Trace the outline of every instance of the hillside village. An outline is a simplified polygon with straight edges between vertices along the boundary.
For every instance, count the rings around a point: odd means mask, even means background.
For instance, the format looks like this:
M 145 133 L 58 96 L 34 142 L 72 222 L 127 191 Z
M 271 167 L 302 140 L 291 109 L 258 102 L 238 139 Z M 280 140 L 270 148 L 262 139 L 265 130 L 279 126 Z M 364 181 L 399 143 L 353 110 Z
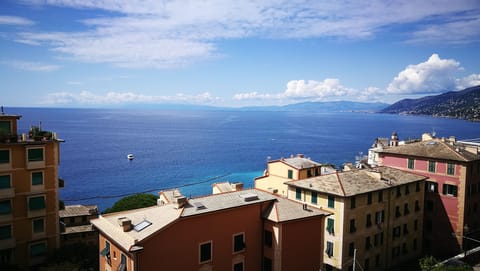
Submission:
M 99 270 L 235 270 L 354 270 L 389 270 L 410 267 L 427 254 L 442 260 L 458 255 L 474 255 L 480 239 L 480 140 L 459 141 L 455 137 L 439 138 L 427 133 L 416 140 L 402 141 L 396 132 L 389 138 L 374 138 L 366 159 L 352 164 L 346 164 L 341 170 L 316 162 L 301 154 L 268 161 L 263 175 L 255 178 L 255 188 L 245 189 L 241 183 L 220 182 L 212 185 L 212 194 L 195 198 L 186 198 L 179 189 L 159 191 L 157 204 L 151 207 L 101 215 L 95 206 L 61 206 L 58 191 L 65 185 L 58 175 L 60 141 L 55 133 L 32 129 L 30 134 L 17 135 L 17 122 L 21 116 L 2 114 L 0 118 L 0 232 L 0 260 L 2 265 L 27 270 L 45 263 L 50 255 L 63 246 L 84 241 L 97 248 Z

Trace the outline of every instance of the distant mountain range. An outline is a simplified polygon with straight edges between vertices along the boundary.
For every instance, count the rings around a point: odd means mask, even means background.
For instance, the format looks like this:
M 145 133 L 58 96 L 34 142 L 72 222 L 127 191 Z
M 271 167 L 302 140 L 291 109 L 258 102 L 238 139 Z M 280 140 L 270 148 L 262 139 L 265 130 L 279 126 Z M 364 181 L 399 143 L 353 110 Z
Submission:
M 378 112 L 382 113 L 408 114 L 417 115 L 427 115 L 443 117 L 448 117 L 471 120 L 476 121 L 480 121 L 480 86 L 476 86 L 459 91 L 452 91 L 434 96 L 428 96 L 417 99 L 404 99 L 389 106 Z
M 294 111 L 325 112 L 376 112 L 385 108 L 389 104 L 381 103 L 366 103 L 362 102 L 340 101 L 336 101 L 332 102 L 308 102 L 292 104 L 281 106 L 262 106 L 242 107 L 237 110 L 250 111 Z

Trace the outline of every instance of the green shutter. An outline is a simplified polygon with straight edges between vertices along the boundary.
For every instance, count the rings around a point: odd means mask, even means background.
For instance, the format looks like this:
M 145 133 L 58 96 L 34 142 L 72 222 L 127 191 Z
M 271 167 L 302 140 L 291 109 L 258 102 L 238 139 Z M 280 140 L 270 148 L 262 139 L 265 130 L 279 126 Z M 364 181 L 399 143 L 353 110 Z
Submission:
M 410 169 L 414 169 L 414 159 L 409 158 L 408 161 L 408 168 Z
M 43 172 L 33 172 L 32 175 L 32 185 L 42 185 L 43 183 Z
M 4 240 L 11 239 L 12 235 L 11 230 L 11 225 L 3 225 L 5 226 L 0 226 L 0 240 Z
M 36 233 L 40 233 L 44 232 L 44 219 L 35 219 L 37 220 L 33 220 L 33 232 Z
M 41 256 L 45 255 L 46 251 L 46 243 L 39 243 L 31 245 L 30 250 L 30 254 L 32 257 Z
M 0 215 L 12 214 L 11 213 L 12 211 L 11 202 L 10 200 L 6 200 L 4 201 L 0 201 Z
M 334 204 L 335 200 L 333 196 L 328 196 L 328 207 L 330 208 L 334 208 Z
M 328 218 L 327 221 L 327 229 L 326 227 L 328 233 L 333 234 L 334 232 L 334 220 L 330 218 Z
M 293 171 L 292 170 L 288 170 L 288 178 L 291 179 L 293 178 Z
M 0 189 L 7 189 L 11 187 L 10 179 L 10 175 L 3 175 L 1 176 L 0 177 Z
M 296 199 L 301 200 L 302 189 L 300 188 L 296 188 Z
M 9 163 L 10 161 L 10 159 L 9 150 L 0 150 L 0 163 Z
M 317 192 L 313 192 L 312 190 L 311 195 L 311 203 L 316 204 L 317 204 Z
M 36 148 L 34 149 L 28 149 L 28 161 L 31 162 L 38 161 L 42 161 L 44 160 L 43 155 L 43 148 Z
M 40 197 L 33 197 L 29 199 L 29 208 L 30 210 L 34 210 L 45 209 L 45 198 L 42 196 L 38 196 Z
M 2 134 L 6 135 L 11 134 L 11 122 L 9 121 L 0 121 L 0 135 Z

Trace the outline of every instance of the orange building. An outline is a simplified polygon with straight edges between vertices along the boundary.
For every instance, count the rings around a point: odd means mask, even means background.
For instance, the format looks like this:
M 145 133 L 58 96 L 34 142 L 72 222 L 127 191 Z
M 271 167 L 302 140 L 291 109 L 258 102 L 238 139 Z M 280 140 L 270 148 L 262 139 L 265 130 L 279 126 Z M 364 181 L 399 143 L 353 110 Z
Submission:
M 176 191 L 171 191 L 162 195 L 157 206 L 105 215 L 93 220 L 92 224 L 99 230 L 100 270 L 237 270 L 319 270 L 322 262 L 322 231 L 310 231 L 323 227 L 324 218 L 328 213 L 318 208 L 304 209 L 301 204 L 254 189 L 250 189 L 212 195 L 188 200 Z M 312 230 L 305 231 L 305 227 Z
M 48 253 L 59 247 L 59 211 L 58 188 L 63 186 L 63 181 L 59 180 L 58 174 L 59 154 L 59 143 L 62 141 L 57 139 L 55 133 L 44 131 L 39 127 L 32 126 L 29 134 L 18 136 L 17 121 L 22 116 L 0 114 L 0 264 L 15 265 L 24 268 L 44 262 Z

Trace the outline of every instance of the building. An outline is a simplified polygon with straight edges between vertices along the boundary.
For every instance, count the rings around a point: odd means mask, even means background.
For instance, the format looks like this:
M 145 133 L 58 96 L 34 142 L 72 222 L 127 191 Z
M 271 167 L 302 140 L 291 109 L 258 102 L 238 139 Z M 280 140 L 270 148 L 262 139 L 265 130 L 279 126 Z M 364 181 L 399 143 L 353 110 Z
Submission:
M 464 237 L 479 239 L 480 235 L 480 140 L 458 141 L 453 137 L 447 138 L 437 138 L 429 134 L 423 134 L 420 140 L 401 141 L 378 150 L 378 164 L 393 167 L 415 173 L 428 177 L 425 196 L 424 243 L 425 252 L 439 257 L 448 257 L 476 244 L 467 242 Z
M 158 206 L 104 215 L 92 220 L 92 224 L 99 230 L 100 270 L 232 270 L 236 271 L 247 270 L 319 270 L 322 261 L 323 247 L 322 232 L 315 230 L 323 226 L 324 219 L 329 213 L 317 208 L 307 209 L 301 204 L 254 189 L 249 189 L 212 195 L 188 200 L 176 190 L 162 192 Z
M 56 133 L 44 131 L 40 127 L 32 126 L 28 134 L 24 133 L 20 135 L 17 128 L 17 121 L 22 117 L 17 115 L 7 115 L 2 112 L 0 116 L 0 264 L 15 265 L 25 268 L 44 262 L 48 253 L 59 247 L 59 210 L 58 189 L 64 185 L 58 176 L 59 154 L 59 147 L 61 140 L 57 139 Z
M 330 166 L 326 166 L 307 158 L 301 154 L 288 158 L 280 158 L 282 159 L 268 161 L 264 175 L 255 179 L 255 188 L 270 192 L 285 197 L 287 197 L 288 188 L 285 182 L 293 180 L 298 180 L 333 172 L 336 171 Z
M 357 169 L 335 173 L 288 182 L 288 198 L 312 206 L 330 211 L 334 214 L 326 219 L 324 231 L 324 265 L 321 270 L 351 270 L 353 266 L 353 258 L 356 249 L 356 264 L 361 266 L 361 270 L 387 270 L 397 265 L 419 257 L 421 253 L 424 183 L 425 177 L 400 170 L 386 167 L 379 167 L 375 169 Z
M 99 213 L 96 205 L 68 205 L 59 211 L 60 223 L 60 245 L 63 246 L 81 242 L 93 245 L 98 245 L 98 233 L 90 222 L 91 219 L 97 218 Z
M 228 192 L 239 191 L 243 189 L 243 183 L 239 182 L 231 183 L 227 181 L 225 182 L 221 182 L 212 184 L 212 194 L 224 193 Z

